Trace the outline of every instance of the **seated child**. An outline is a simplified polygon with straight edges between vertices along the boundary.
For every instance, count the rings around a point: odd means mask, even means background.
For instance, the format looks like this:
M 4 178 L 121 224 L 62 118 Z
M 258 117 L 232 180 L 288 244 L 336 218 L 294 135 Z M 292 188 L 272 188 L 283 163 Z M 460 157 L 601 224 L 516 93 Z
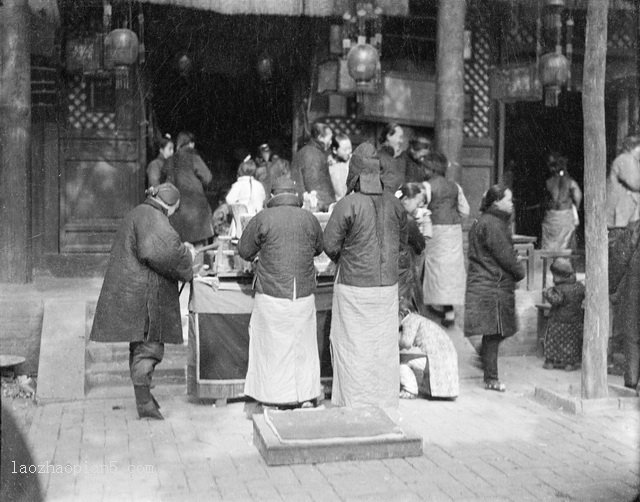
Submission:
M 569 259 L 560 257 L 555 260 L 550 268 L 553 275 L 554 285 L 543 292 L 543 297 L 551 306 L 544 341 L 544 369 L 561 368 L 571 371 L 580 367 L 581 360 L 584 318 L 583 301 L 585 297 L 585 288 L 582 282 L 577 281 L 574 270 Z
M 401 351 L 400 378 L 400 398 L 407 399 L 415 399 L 420 391 L 431 397 L 455 399 L 459 393 L 458 362 L 456 349 L 445 330 L 432 321 L 418 314 L 402 310 L 402 315 L 399 344 Z

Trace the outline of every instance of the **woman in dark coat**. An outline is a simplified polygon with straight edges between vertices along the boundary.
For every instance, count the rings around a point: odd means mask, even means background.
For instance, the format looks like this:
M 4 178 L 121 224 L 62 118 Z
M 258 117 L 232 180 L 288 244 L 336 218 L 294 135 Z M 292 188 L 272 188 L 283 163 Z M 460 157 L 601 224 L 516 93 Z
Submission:
M 332 143 L 333 133 L 330 127 L 321 123 L 314 123 L 311 129 L 311 138 L 307 144 L 294 154 L 290 168 L 290 178 L 296 182 L 299 193 L 316 191 L 318 202 L 317 210 L 321 212 L 327 212 L 331 204 L 335 203 L 335 194 L 331 180 L 328 162 L 328 151 Z
M 169 223 L 168 216 L 174 213 L 180 202 L 180 195 L 175 186 L 167 182 L 147 190 L 149 197 L 126 215 L 116 235 L 98 302 L 89 340 L 100 342 L 130 342 L 130 368 L 139 417 L 162 419 L 157 403 L 150 392 L 151 379 L 155 366 L 163 359 L 164 343 L 182 344 L 183 341 L 177 281 L 191 281 L 194 249 L 190 244 L 181 242 L 179 236 Z
M 169 134 L 167 134 L 160 139 L 158 146 L 158 156 L 152 161 L 151 161 L 147 167 L 147 187 L 157 186 L 166 181 L 166 170 L 164 166 L 165 162 L 174 154 L 174 144 Z
M 398 283 L 400 309 L 404 306 L 417 313 L 424 314 L 424 307 L 420 274 L 422 255 L 425 248 L 425 239 L 414 216 L 424 200 L 424 194 L 421 183 L 406 183 L 401 186 L 401 202 L 407 213 L 407 226 L 408 240 L 406 244 L 401 243 L 398 261 L 398 270 L 399 274 Z
M 503 339 L 512 336 L 517 330 L 514 290 L 517 282 L 525 277 L 524 266 L 518 262 L 513 246 L 510 225 L 510 220 L 513 209 L 512 194 L 510 190 L 500 185 L 494 185 L 485 194 L 481 207 L 482 214 L 473 224 L 469 232 L 468 267 L 465 302 L 465 336 L 483 336 L 481 354 L 484 370 L 485 387 L 489 390 L 505 391 L 506 387 L 499 381 L 497 361 L 499 345 Z
M 193 135 L 188 132 L 180 132 L 177 138 L 177 152 L 166 162 L 167 174 L 167 180 L 175 184 L 181 194 L 181 202 L 180 211 L 174 214 L 169 220 L 180 236 L 181 240 L 197 245 L 201 244 L 206 245 L 214 234 L 212 224 L 212 212 L 203 190 L 212 180 L 211 172 L 196 151 Z
M 401 126 L 396 123 L 389 123 L 384 126 L 380 138 L 381 146 L 378 151 L 378 156 L 380 161 L 381 175 L 381 181 L 385 191 L 394 194 L 405 181 L 406 171 L 406 156 L 402 154 L 402 147 L 404 143 L 404 132 Z

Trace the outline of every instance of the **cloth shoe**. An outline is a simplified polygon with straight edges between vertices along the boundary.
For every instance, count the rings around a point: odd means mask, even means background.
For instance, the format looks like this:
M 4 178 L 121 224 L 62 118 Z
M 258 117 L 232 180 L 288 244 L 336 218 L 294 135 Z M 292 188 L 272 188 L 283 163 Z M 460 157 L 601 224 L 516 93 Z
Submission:
M 501 392 L 505 392 L 506 390 L 506 386 L 498 380 L 487 380 L 485 383 L 485 389 L 487 390 L 491 390 Z
M 163 416 L 160 412 L 154 398 L 151 394 L 149 386 L 134 386 L 134 390 L 136 401 L 137 411 L 140 419 L 145 418 L 150 418 L 160 420 L 164 420 Z

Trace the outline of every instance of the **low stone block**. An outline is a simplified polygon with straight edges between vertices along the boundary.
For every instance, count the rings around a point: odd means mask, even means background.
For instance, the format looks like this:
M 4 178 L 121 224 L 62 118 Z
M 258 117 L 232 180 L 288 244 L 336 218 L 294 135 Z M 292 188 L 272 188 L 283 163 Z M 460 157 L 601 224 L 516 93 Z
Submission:
M 605 398 L 584 399 L 575 393 L 580 391 L 570 387 L 566 393 L 559 392 L 554 390 L 536 387 L 534 396 L 536 400 L 553 408 L 558 408 L 573 414 L 591 414 L 604 413 L 620 409 L 628 409 L 633 410 L 640 409 L 640 398 L 636 396 L 634 391 L 615 385 L 609 384 L 609 396 Z
M 316 439 L 282 440 L 267 421 L 264 415 L 253 415 L 254 442 L 268 466 L 358 460 L 369 460 L 387 458 L 413 457 L 422 455 L 422 438 L 418 435 L 404 427 L 400 428 L 396 426 L 399 433 L 393 434 L 382 434 L 374 436 L 362 436 L 354 435 L 352 430 L 343 436 L 338 430 L 333 438 L 324 437 Z M 332 410 L 290 411 L 292 420 L 302 423 L 309 418 L 309 413 L 320 414 L 326 414 L 329 421 Z M 359 414 L 361 409 L 350 409 L 348 413 Z

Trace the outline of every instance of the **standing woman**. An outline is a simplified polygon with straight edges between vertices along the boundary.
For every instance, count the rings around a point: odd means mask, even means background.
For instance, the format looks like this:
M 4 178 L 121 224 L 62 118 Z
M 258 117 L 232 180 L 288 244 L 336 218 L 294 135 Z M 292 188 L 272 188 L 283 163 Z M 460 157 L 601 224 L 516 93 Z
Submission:
M 503 392 L 507 389 L 504 384 L 500 382 L 498 372 L 498 348 L 503 339 L 512 336 L 517 330 L 517 322 L 515 308 L 515 284 L 525 277 L 524 266 L 518 262 L 512 241 L 510 221 L 513 210 L 512 192 L 501 185 L 493 185 L 484 196 L 480 210 L 482 214 L 473 224 L 469 232 L 468 269 L 465 305 L 465 336 L 482 336 L 481 358 L 483 362 L 485 389 Z
M 582 193 L 576 181 L 567 172 L 567 158 L 553 152 L 548 155 L 548 167 L 551 175 L 545 182 L 546 194 L 546 210 L 542 225 L 541 249 L 548 250 L 562 250 L 575 248 L 575 229 L 579 222 L 577 210 L 581 204 Z
M 431 213 L 432 237 L 426 241 L 423 286 L 424 303 L 442 311 L 442 326 L 449 327 L 455 323 L 454 305 L 460 305 L 464 302 L 465 290 L 465 272 L 462 227 L 462 218 L 469 216 L 469 206 L 461 188 L 458 184 L 445 178 L 449 160 L 441 153 L 434 151 L 425 156 L 425 175 L 428 181 L 424 183 L 427 192 L 428 208 Z
M 182 240 L 197 245 L 206 245 L 213 236 L 212 215 L 211 209 L 204 193 L 204 188 L 212 181 L 212 174 L 195 149 L 194 135 L 189 132 L 180 132 L 177 137 L 176 152 L 167 162 L 167 179 L 176 185 L 181 195 L 181 202 L 180 211 L 174 214 L 170 220 Z
M 166 160 L 170 158 L 174 153 L 174 144 L 169 134 L 165 134 L 160 140 L 158 146 L 158 156 L 152 161 L 151 161 L 147 167 L 147 187 L 157 186 L 166 181 L 166 171 L 164 167 Z
M 388 123 L 383 127 L 380 138 L 381 146 L 378 151 L 378 155 L 380 162 L 381 175 L 380 176 L 383 188 L 387 192 L 394 194 L 405 181 L 406 171 L 406 158 L 402 149 L 404 142 L 404 132 L 401 126 L 396 123 Z
M 426 210 L 424 204 L 426 197 L 422 183 L 403 183 L 400 190 L 400 200 L 407 213 L 407 222 L 408 240 L 407 245 L 401 245 L 398 262 L 399 276 L 398 286 L 399 290 L 399 308 L 407 307 L 411 312 L 424 313 L 424 303 L 422 297 L 422 287 L 420 276 L 425 245 L 425 237 L 422 232 L 420 224 L 424 218 Z
M 181 242 L 179 236 L 171 226 L 168 219 L 180 205 L 180 194 L 171 182 L 147 189 L 148 198 L 126 215 L 116 235 L 98 302 L 89 340 L 100 342 L 129 342 L 130 348 L 129 364 L 139 418 L 163 419 L 157 403 L 150 392 L 152 377 L 155 366 L 163 359 L 165 343 L 183 344 L 179 302 L 178 281 L 189 282 L 193 277 L 192 266 L 195 250 L 190 244 Z

